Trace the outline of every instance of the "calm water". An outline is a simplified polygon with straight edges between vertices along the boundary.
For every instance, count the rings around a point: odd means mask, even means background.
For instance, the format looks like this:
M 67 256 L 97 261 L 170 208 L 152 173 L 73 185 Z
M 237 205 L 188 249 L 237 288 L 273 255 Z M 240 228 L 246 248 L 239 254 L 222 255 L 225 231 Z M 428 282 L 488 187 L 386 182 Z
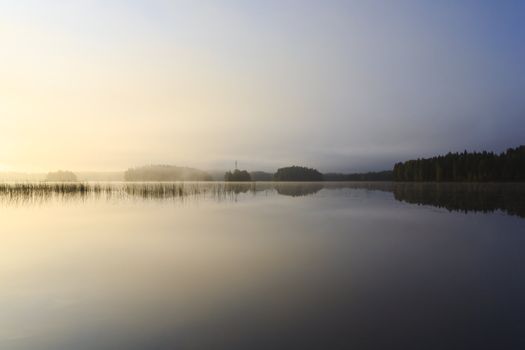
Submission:
M 0 350 L 222 349 L 525 349 L 525 185 L 425 185 L 380 183 L 312 184 L 209 184 L 91 184 L 85 188 L 6 185 L 0 186 Z

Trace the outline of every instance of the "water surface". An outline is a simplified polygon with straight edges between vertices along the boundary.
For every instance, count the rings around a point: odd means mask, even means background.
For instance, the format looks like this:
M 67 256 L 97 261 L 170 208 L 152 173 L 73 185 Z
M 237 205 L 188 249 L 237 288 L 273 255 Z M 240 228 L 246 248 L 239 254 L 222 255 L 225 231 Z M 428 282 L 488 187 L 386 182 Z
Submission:
M 0 253 L 0 349 L 44 350 L 91 349 L 390 349 L 525 349 L 525 189 L 524 185 L 466 184 L 320 183 L 280 183 L 232 184 L 219 183 L 103 184 L 71 184 L 0 184 L 0 219 L 2 223 Z

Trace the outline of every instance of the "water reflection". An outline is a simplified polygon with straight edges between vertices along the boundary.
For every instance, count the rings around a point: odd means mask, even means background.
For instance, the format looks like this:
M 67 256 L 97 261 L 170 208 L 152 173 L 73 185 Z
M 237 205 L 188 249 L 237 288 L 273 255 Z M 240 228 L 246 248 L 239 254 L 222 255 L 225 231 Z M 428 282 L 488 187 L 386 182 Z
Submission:
M 316 193 L 320 191 L 320 190 L 324 188 L 324 183 L 277 183 L 275 186 L 276 192 L 282 195 L 295 197 L 311 195 Z
M 446 209 L 450 211 L 491 213 L 499 210 L 507 214 L 525 218 L 525 184 L 498 183 L 418 183 L 374 182 L 352 183 L 329 183 L 324 188 L 344 188 L 386 191 L 392 193 L 396 200 L 407 203 L 421 205 L 427 205 Z
M 505 215 L 450 215 L 442 211 L 416 207 L 399 201 L 447 207 L 451 210 L 502 210 L 519 214 L 523 185 L 485 185 L 481 186 L 381 183 L 248 183 L 121 183 L 0 185 L 0 198 L 6 206 L 0 209 L 0 286 L 0 350 L 74 350 L 270 349 L 524 349 L 525 280 L 524 221 Z M 177 205 L 186 201 L 193 205 Z
M 396 200 L 412 204 L 428 205 L 453 211 L 486 213 L 500 210 L 508 214 L 525 218 L 525 184 L 496 184 L 476 183 L 472 184 L 367 182 L 282 183 L 276 182 L 238 183 L 214 182 L 167 182 L 161 183 L 8 183 L 0 184 L 0 203 L 7 205 L 26 205 L 41 204 L 54 200 L 64 201 L 93 199 L 144 200 L 159 200 L 191 198 L 196 199 L 210 198 L 219 201 L 227 200 L 236 201 L 239 195 L 250 193 L 254 195 L 263 192 L 270 192 L 285 196 L 297 197 L 313 195 L 322 190 L 361 189 L 372 191 L 382 191 L 392 193 Z
M 450 211 L 475 212 L 481 212 L 486 213 L 500 210 L 508 214 L 525 217 L 525 185 L 495 184 L 478 184 L 396 184 L 393 191 L 395 199 L 401 201 L 414 204 L 430 205 L 435 207 L 444 208 Z

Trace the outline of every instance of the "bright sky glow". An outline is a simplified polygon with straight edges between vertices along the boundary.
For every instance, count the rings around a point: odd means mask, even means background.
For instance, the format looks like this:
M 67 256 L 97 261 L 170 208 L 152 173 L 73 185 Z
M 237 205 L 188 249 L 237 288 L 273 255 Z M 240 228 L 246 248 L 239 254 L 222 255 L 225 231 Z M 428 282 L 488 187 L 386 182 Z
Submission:
M 500 150 L 525 143 L 525 1 L 204 1 L 0 0 L 0 170 L 41 171 L 56 169 L 89 170 L 118 170 L 142 164 L 165 163 L 214 169 L 229 168 L 238 159 L 242 168 L 269 170 L 288 164 L 309 165 L 325 171 L 359 171 L 388 169 L 398 160 L 458 150 Z

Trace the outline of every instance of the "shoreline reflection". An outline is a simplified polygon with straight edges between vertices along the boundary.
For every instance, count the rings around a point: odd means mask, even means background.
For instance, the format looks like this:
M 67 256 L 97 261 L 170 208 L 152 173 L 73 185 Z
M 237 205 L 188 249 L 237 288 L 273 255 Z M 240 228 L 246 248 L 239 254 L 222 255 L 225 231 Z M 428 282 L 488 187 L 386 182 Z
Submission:
M 238 195 L 250 193 L 256 195 L 263 192 L 292 197 L 312 196 L 323 190 L 360 189 L 370 191 L 380 191 L 392 193 L 394 200 L 411 204 L 431 206 L 464 213 L 473 212 L 490 213 L 499 210 L 507 214 L 525 218 L 525 184 L 492 183 L 419 183 L 375 182 L 253 182 L 207 182 L 109 183 L 41 183 L 0 183 L 0 204 L 18 206 L 43 204 L 50 201 L 83 201 L 91 199 L 100 200 L 134 200 L 205 199 L 238 201 Z

